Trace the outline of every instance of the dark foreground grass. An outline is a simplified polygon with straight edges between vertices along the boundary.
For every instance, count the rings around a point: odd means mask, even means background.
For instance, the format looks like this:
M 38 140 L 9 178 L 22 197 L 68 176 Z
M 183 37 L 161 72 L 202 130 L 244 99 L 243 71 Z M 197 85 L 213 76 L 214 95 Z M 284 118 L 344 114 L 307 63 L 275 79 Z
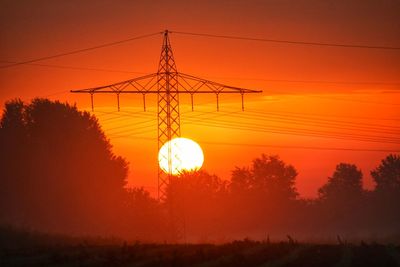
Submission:
M 186 245 L 152 244 L 131 244 L 97 245 L 84 242 L 77 244 L 50 244 L 38 246 L 24 246 L 19 248 L 5 247 L 1 248 L 0 261 L 0 266 L 205 266 L 309 266 L 400 266 L 400 247 L 392 245 L 368 244 L 357 244 L 331 245 L 313 244 L 273 243 L 259 242 L 244 240 L 221 245 L 201 244 Z
M 7 227 L 0 227 L 0 267 L 15 266 L 139 266 L 147 267 L 156 266 L 227 266 L 231 267 L 240 266 L 246 267 L 257 266 L 305 266 L 309 267 L 318 266 L 355 266 L 370 267 L 400 266 L 400 245 L 386 245 L 375 243 L 369 243 L 349 244 L 338 239 L 341 244 L 322 244 L 298 243 L 288 235 L 288 242 L 280 242 L 276 243 L 252 241 L 247 239 L 219 245 L 207 244 L 155 244 L 127 243 L 117 239 L 88 238 L 51 235 Z

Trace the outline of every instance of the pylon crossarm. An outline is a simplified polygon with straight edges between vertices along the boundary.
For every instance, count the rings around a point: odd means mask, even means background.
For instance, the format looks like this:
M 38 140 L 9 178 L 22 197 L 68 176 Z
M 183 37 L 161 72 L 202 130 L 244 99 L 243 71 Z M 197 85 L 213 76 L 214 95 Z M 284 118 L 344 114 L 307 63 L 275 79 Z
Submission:
M 71 90 L 72 93 L 124 93 L 125 90 L 130 91 L 137 91 L 137 93 L 144 93 L 149 90 L 152 90 L 157 84 L 157 79 L 154 79 L 157 77 L 157 73 L 154 73 L 138 77 L 128 80 L 108 85 L 103 86 L 84 89 L 75 90 Z M 132 88 L 134 90 L 128 90 Z
M 178 83 L 180 87 L 185 88 L 190 88 L 189 91 L 192 91 L 190 92 L 195 93 L 197 91 L 203 86 L 205 82 L 200 80 L 196 81 L 196 83 L 192 85 L 192 84 L 188 82 L 185 78 L 179 77 L 182 79 L 178 79 Z M 181 83 L 183 82 L 184 84 Z
M 75 90 L 71 90 L 72 93 L 88 93 L 92 94 L 103 93 L 107 94 L 110 93 L 126 94 L 124 93 L 135 94 L 156 94 L 165 92 L 162 90 L 157 90 L 157 85 L 160 73 L 151 74 L 120 82 L 104 86 Z M 218 94 L 223 93 L 238 93 L 242 94 L 251 93 L 259 93 L 263 91 L 259 90 L 255 90 L 231 86 L 185 74 L 178 72 L 176 74 L 178 78 L 179 90 L 175 91 L 176 93 L 183 94 L 206 93 L 214 93 Z
M 79 93 L 100 94 L 102 93 L 107 94 L 151 94 L 166 93 L 169 91 L 162 90 L 158 91 L 154 90 L 142 91 L 135 90 L 135 91 L 130 90 L 116 91 L 111 90 L 107 91 L 104 90 L 100 91 L 75 91 L 72 93 Z M 219 91 L 207 90 L 202 90 L 192 91 L 184 89 L 185 90 L 181 90 L 175 91 L 175 93 L 182 94 L 240 94 L 255 93 L 259 93 L 257 92 L 251 92 L 236 90 L 238 91 L 229 91 L 223 90 Z
M 187 91 L 191 91 L 188 93 L 205 93 L 208 91 L 208 93 L 239 93 L 243 94 L 250 93 L 261 93 L 261 90 L 256 90 L 231 86 L 201 78 L 187 74 L 178 72 L 178 78 L 181 88 Z M 190 86 L 191 82 L 197 85 Z M 200 90 L 204 87 L 209 90 Z M 178 92 L 181 93 L 182 89 Z

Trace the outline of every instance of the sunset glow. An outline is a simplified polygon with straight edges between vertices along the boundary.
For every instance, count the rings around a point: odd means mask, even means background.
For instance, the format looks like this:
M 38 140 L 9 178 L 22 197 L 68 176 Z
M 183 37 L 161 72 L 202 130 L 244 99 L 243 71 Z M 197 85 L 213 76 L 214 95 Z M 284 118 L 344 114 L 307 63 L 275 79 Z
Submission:
M 220 95 L 220 112 L 216 113 L 215 95 L 195 95 L 193 113 L 190 106 L 190 96 L 180 95 L 181 127 L 182 134 L 202 141 L 202 148 L 208 156 L 203 168 L 227 180 L 234 166 L 246 166 L 260 153 L 279 154 L 297 167 L 300 173 L 297 182 L 300 195 L 307 197 L 315 197 L 319 188 L 330 174 L 335 162 L 344 161 L 358 164 L 364 173 L 363 186 L 368 189 L 375 187 L 369 173 L 389 150 L 396 153 L 400 147 L 392 140 L 398 136 L 400 56 L 397 50 L 364 49 L 211 38 L 172 33 L 170 38 L 178 71 L 225 84 L 263 91 L 262 95 L 245 95 L 245 112 L 240 112 L 240 96 Z M 296 2 L 271 4 L 266 1 L 259 1 L 254 5 L 242 0 L 234 4 L 216 1 L 207 4 L 200 2 L 149 3 L 145 2 L 124 4 L 118 1 L 94 7 L 84 2 L 78 13 L 73 5 L 63 7 L 69 19 L 53 18 L 59 5 L 51 1 L 45 1 L 40 5 L 34 2 L 21 6 L 16 3 L 2 10 L 4 25 L 2 43 L 3 60 L 19 62 L 120 40 L 164 30 L 297 41 L 395 46 L 399 43 L 397 4 L 383 5 L 378 2 L 367 4 L 361 13 L 357 4 Z M 27 101 L 35 97 L 46 97 L 64 102 L 76 103 L 79 109 L 91 112 L 90 97 L 85 94 L 71 94 L 69 90 L 95 87 L 127 80 L 157 71 L 163 37 L 160 35 L 90 51 L 2 69 L 1 77 L 0 104 L 17 97 Z M 120 94 L 120 112 L 117 112 L 116 95 L 94 95 L 94 113 L 99 120 L 116 152 L 132 163 L 128 179 L 128 186 L 146 186 L 154 196 L 157 190 L 157 162 L 158 150 L 156 141 L 157 105 L 156 96 L 146 96 L 146 112 L 143 112 L 142 95 Z M 133 30 L 130 25 L 142 25 Z M 353 14 L 359 14 L 356 21 Z M 23 31 L 31 34 L 20 35 Z
M 400 104 L 400 1 L 386 0 L 317 1 L 313 0 L 130 1 L 118 0 L 86 1 L 21 1 L 0 0 L 0 161 L 0 256 L 3 249 L 10 258 L 6 263 L 28 266 L 86 265 L 101 266 L 131 265 L 162 266 L 336 266 L 353 264 L 370 267 L 359 259 L 376 266 L 397 266 L 380 264 L 400 259 Z M 115 237 L 118 249 L 102 249 L 94 254 L 85 241 L 72 240 L 77 252 L 50 250 L 49 257 L 40 254 L 47 241 L 46 233 L 76 237 Z M 18 250 L 19 243 L 23 248 L 31 230 L 43 234 L 45 244 L 32 244 L 40 256 Z M 205 244 L 195 249 L 172 247 L 181 244 Z M 15 239 L 9 226 L 16 227 L 21 242 Z M 34 265 L 25 260 L 24 256 L 42 261 Z M 215 253 L 221 243 L 228 254 Z M 374 244 L 383 243 L 398 245 L 380 248 Z M 320 243 L 331 247 L 313 246 Z

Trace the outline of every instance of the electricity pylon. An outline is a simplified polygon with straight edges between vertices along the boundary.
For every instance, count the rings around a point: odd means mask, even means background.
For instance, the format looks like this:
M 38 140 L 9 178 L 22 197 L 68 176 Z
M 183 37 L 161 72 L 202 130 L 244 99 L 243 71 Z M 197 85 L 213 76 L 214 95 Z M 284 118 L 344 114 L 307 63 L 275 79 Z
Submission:
M 76 90 L 71 90 L 72 93 L 86 93 L 90 94 L 92 112 L 94 108 L 94 94 L 104 93 L 105 94 L 115 94 L 117 98 L 117 102 L 118 112 L 120 109 L 120 94 L 141 94 L 143 98 L 143 108 L 146 112 L 146 95 L 151 94 L 156 94 L 158 101 L 158 151 L 166 143 L 176 137 L 180 137 L 179 94 L 189 94 L 191 99 L 192 112 L 194 108 L 194 94 L 214 94 L 216 97 L 216 102 L 217 112 L 219 109 L 219 94 L 241 94 L 242 110 L 244 110 L 244 95 L 250 93 L 260 93 L 263 91 L 242 88 L 230 86 L 200 78 L 177 71 L 175 62 L 169 38 L 170 31 L 166 30 L 162 33 L 164 35 L 160 59 L 157 73 L 155 73 L 108 85 L 92 88 Z M 171 148 L 169 144 L 167 155 L 164 156 L 168 163 L 168 172 L 164 172 L 159 166 L 158 171 L 158 199 L 163 203 L 166 199 L 167 193 L 166 189 L 170 181 L 173 176 Z M 178 233 L 178 236 L 183 235 Z

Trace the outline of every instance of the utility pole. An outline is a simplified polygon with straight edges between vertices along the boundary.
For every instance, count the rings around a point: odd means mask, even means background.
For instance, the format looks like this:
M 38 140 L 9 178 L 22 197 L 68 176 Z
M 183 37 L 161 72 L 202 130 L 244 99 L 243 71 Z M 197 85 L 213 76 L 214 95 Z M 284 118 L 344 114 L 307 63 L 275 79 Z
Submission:
M 219 111 L 219 94 L 237 94 L 241 95 L 242 110 L 244 110 L 244 95 L 250 93 L 260 93 L 263 91 L 235 87 L 222 84 L 179 72 L 177 70 L 169 38 L 170 31 L 166 30 L 163 33 L 163 41 L 160 59 L 157 73 L 155 73 L 108 85 L 92 88 L 76 90 L 71 90 L 72 93 L 90 93 L 92 112 L 94 108 L 94 94 L 115 94 L 117 98 L 117 104 L 118 112 L 120 109 L 120 94 L 141 94 L 143 99 L 143 108 L 146 112 L 146 96 L 150 94 L 156 94 L 158 102 L 158 151 L 167 142 L 181 135 L 180 130 L 179 94 L 190 94 L 192 112 L 194 108 L 194 94 L 214 94 L 216 97 L 216 103 L 217 111 Z M 169 183 L 173 177 L 171 147 L 168 147 L 168 152 L 165 156 L 168 163 L 168 173 L 164 172 L 159 166 L 158 171 L 158 198 L 160 202 L 165 202 L 168 193 L 166 190 Z M 184 219 L 174 207 L 170 207 L 170 211 L 172 214 L 172 227 L 175 231 L 175 238 L 181 241 L 185 234 Z M 175 197 L 172 192 L 171 198 Z

